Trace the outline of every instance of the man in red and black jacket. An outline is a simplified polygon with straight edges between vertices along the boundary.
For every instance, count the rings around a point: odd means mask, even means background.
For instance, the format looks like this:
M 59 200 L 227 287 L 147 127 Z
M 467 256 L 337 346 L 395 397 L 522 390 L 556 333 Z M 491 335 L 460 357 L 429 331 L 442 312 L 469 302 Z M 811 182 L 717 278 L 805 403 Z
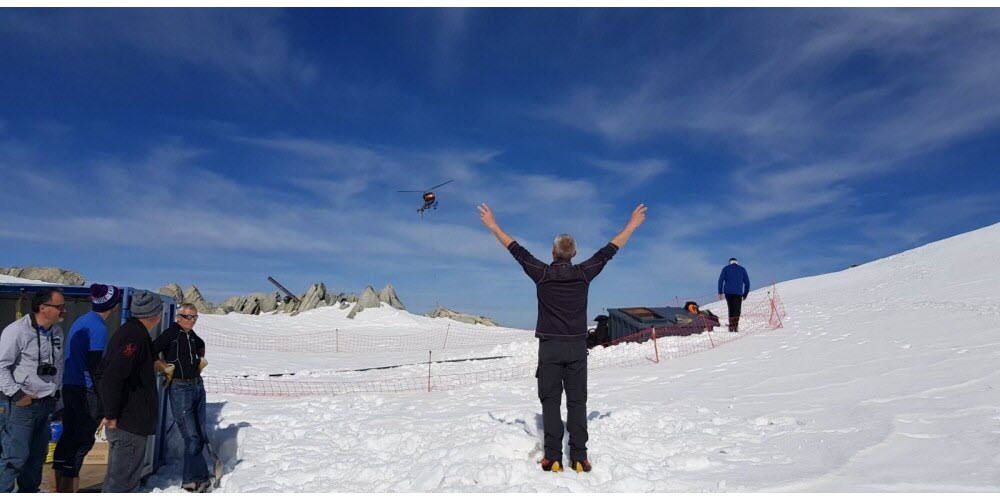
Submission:
M 152 343 L 150 332 L 160 323 L 163 307 L 162 299 L 155 293 L 145 290 L 136 290 L 131 295 L 128 321 L 119 328 L 109 340 L 100 368 L 99 391 L 104 410 L 104 418 L 100 424 L 106 427 L 109 444 L 109 460 L 102 492 L 132 492 L 139 486 L 148 436 L 155 434 L 158 420 L 158 396 Z
M 562 469 L 562 453 L 563 423 L 560 412 L 562 394 L 565 388 L 570 439 L 571 468 L 580 472 L 589 472 L 592 466 L 587 458 L 586 444 L 588 440 L 586 412 L 587 388 L 587 310 L 589 287 L 591 282 L 644 221 L 646 208 L 642 203 L 634 210 L 627 225 L 612 241 L 581 264 L 573 265 L 571 260 L 576 254 L 576 242 L 570 235 L 562 234 L 556 237 L 552 250 L 553 263 L 546 264 L 538 260 L 499 227 L 490 208 L 484 204 L 479 207 L 481 221 L 509 251 L 536 285 L 538 304 L 536 335 L 539 340 L 538 366 L 536 372 L 538 383 L 538 395 L 542 404 L 545 450 L 545 455 L 541 463 L 543 470 L 558 471 Z

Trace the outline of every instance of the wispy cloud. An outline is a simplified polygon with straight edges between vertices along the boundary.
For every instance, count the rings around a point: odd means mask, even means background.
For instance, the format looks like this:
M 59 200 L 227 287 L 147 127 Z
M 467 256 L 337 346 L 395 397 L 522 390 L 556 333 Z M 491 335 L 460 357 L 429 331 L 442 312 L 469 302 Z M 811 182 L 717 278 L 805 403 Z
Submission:
M 72 47 L 77 53 L 95 55 L 101 49 L 114 48 L 118 50 L 128 48 L 161 60 L 213 69 L 236 81 L 263 85 L 277 91 L 283 86 L 313 82 L 319 72 L 318 64 L 294 46 L 282 12 L 271 9 L 56 9 L 39 11 L 12 11 L 0 16 L 0 31 L 15 35 L 36 45 L 59 51 Z
M 853 205 L 856 190 L 874 178 L 909 168 L 911 159 L 1000 126 L 1000 86 L 994 85 L 1000 62 L 986 47 L 1000 48 L 1000 13 L 991 10 L 865 9 L 803 9 L 775 15 L 775 11 L 728 11 L 722 16 L 730 47 L 720 65 L 703 56 L 717 53 L 717 39 L 709 36 L 689 50 L 652 61 L 627 86 L 609 87 L 583 84 L 570 91 L 569 97 L 543 112 L 543 116 L 600 137 L 616 147 L 635 146 L 681 134 L 703 143 L 718 144 L 741 159 L 716 203 L 669 207 L 696 216 L 709 224 L 672 227 L 690 233 L 790 215 L 811 214 L 834 206 Z
M 455 78 L 461 65 L 461 42 L 468 28 L 472 15 L 472 10 L 464 8 L 429 9 L 430 14 L 436 18 L 436 29 L 431 31 L 430 56 L 430 69 L 432 79 L 439 83 L 445 83 Z
M 635 161 L 625 161 L 602 159 L 589 159 L 590 163 L 602 170 L 614 175 L 615 180 L 631 188 L 643 186 L 670 170 L 670 162 L 660 159 L 648 158 Z

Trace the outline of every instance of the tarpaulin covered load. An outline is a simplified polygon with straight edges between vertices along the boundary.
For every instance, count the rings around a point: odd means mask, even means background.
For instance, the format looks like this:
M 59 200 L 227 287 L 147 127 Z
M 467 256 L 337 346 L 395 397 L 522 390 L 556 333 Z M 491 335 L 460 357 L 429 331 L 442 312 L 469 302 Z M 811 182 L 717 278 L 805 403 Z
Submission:
M 707 331 L 720 324 L 718 318 L 709 311 L 702 311 L 698 313 L 693 313 L 681 307 L 630 307 L 608 309 L 607 330 L 607 339 L 603 343 L 616 340 L 633 335 L 639 332 L 655 327 L 657 337 L 672 336 L 685 336 Z

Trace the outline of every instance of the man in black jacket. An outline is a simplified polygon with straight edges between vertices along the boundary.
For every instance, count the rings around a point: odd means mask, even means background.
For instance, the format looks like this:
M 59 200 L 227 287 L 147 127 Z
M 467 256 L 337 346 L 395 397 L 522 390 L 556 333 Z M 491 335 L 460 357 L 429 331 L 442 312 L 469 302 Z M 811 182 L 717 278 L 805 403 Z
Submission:
M 171 409 L 175 424 L 180 431 L 184 441 L 184 455 L 182 481 L 182 488 L 194 492 L 205 491 L 211 483 L 207 464 L 203 454 L 205 444 L 206 394 L 200 374 L 205 353 L 205 342 L 192 330 L 199 316 L 196 306 L 190 303 L 185 303 L 179 308 L 176 322 L 164 331 L 153 343 L 153 358 L 163 355 L 163 361 L 156 362 L 172 365 L 172 381 L 168 391 Z
M 158 417 L 158 397 L 152 343 L 150 332 L 159 324 L 164 304 L 158 294 L 145 290 L 136 290 L 131 294 L 130 317 L 110 338 L 100 369 L 99 394 L 103 403 L 104 417 L 101 424 L 106 427 L 109 444 L 109 460 L 102 492 L 132 492 L 139 486 L 148 436 L 155 434 Z
M 489 207 L 484 204 L 479 207 L 481 221 L 509 251 L 536 285 L 538 304 L 538 312 L 535 336 L 540 339 L 536 377 L 538 381 L 538 393 L 542 406 L 545 452 L 541 465 L 543 470 L 557 472 L 562 469 L 562 442 L 564 427 L 560 412 L 562 393 L 566 391 L 571 468 L 579 472 L 589 472 L 592 466 L 587 458 L 586 443 L 588 439 L 586 413 L 587 387 L 587 304 L 590 283 L 645 220 L 646 207 L 641 204 L 634 210 L 627 225 L 612 241 L 581 264 L 573 265 L 570 260 L 576 255 L 576 243 L 570 235 L 562 234 L 556 237 L 552 250 L 553 263 L 545 264 L 534 257 L 499 227 Z

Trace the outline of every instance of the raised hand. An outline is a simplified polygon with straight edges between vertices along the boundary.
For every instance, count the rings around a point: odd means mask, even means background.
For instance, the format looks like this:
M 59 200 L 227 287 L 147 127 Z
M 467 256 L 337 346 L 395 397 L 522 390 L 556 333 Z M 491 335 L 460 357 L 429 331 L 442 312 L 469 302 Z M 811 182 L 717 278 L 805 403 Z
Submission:
M 478 206 L 481 220 L 486 227 L 491 229 L 497 226 L 494 216 L 490 208 L 484 203 Z
M 639 204 L 632 213 L 629 221 L 621 232 L 610 241 L 620 249 L 630 238 L 634 230 L 638 228 L 644 221 L 647 208 L 644 204 Z
M 495 236 L 504 247 L 508 247 L 513 240 L 510 236 L 503 231 L 496 222 L 493 214 L 490 208 L 484 203 L 478 206 L 481 219 L 483 223 Z
M 634 210 L 631 215 L 628 225 L 634 229 L 641 225 L 645 219 L 645 214 L 648 208 L 643 204 L 639 204 Z

